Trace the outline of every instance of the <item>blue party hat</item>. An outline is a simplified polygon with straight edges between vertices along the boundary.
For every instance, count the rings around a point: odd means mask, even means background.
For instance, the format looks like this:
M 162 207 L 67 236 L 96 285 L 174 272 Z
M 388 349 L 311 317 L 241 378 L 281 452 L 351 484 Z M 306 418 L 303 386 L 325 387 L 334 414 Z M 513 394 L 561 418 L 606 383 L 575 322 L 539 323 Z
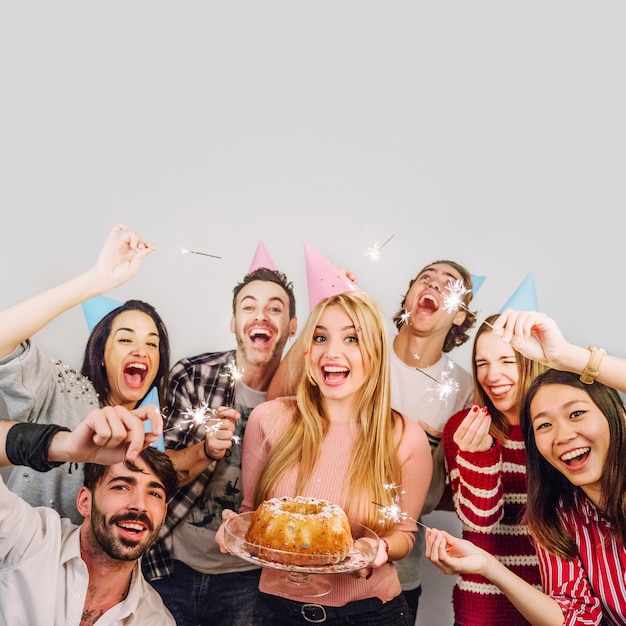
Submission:
M 141 407 L 150 404 L 154 404 L 158 410 L 160 406 L 159 401 L 158 392 L 156 387 L 152 387 L 148 393 L 142 401 L 139 406 Z M 163 452 L 165 451 L 164 439 L 162 433 L 157 440 L 151 444 L 154 447 Z M 151 432 L 151 422 L 148 420 L 144 421 L 144 426 L 145 432 Z
M 528 275 L 502 307 L 499 312 L 502 313 L 505 309 L 509 308 L 522 311 L 539 311 L 534 275 L 531 271 Z
M 481 276 L 471 274 L 472 286 L 472 296 L 475 296 L 480 288 L 484 282 L 486 278 L 486 276 Z
M 92 332 L 95 326 L 103 317 L 113 310 L 123 305 L 123 303 L 104 296 L 97 296 L 82 303 L 83 312 L 90 332 Z

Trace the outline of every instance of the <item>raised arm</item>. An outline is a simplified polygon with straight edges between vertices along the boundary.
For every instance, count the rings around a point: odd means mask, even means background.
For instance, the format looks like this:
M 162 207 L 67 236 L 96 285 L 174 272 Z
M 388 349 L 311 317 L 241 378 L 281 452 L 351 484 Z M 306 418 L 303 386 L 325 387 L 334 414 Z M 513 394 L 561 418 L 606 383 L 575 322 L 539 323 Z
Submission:
M 515 311 L 507 308 L 494 323 L 494 332 L 499 334 L 516 349 L 529 358 L 539 361 L 553 368 L 582 374 L 590 360 L 591 352 L 587 348 L 570 343 L 564 337 L 555 321 L 544 313 Z M 626 393 L 626 359 L 606 354 L 599 360 L 598 373 L 595 380 Z
M 117 225 L 110 232 L 93 267 L 71 279 L 0 312 L 0 358 L 6 356 L 18 345 L 30 337 L 59 315 L 74 306 L 90 298 L 104 293 L 123 284 L 137 273 L 144 258 L 156 249 L 152 244 L 144 242 L 140 235 L 124 225 Z
M 163 426 L 162 416 L 155 405 L 146 405 L 132 411 L 121 406 L 93 409 L 73 431 L 50 425 L 5 421 L 0 421 L 0 466 L 15 464 L 25 465 L 44 471 L 64 462 L 88 462 L 108 465 L 117 463 L 126 459 L 134 460 L 143 449 L 155 442 L 162 432 Z M 144 422 L 150 422 L 150 428 L 146 429 Z

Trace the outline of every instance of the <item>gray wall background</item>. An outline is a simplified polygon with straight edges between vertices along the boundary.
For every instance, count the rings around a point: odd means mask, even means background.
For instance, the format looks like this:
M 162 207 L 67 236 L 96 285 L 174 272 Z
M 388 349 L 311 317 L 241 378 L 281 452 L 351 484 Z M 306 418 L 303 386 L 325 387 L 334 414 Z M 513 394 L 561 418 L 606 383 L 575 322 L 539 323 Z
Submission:
M 234 343 L 228 331 L 231 289 L 247 270 L 259 240 L 264 242 L 276 265 L 295 282 L 300 319 L 308 314 L 303 242 L 307 241 L 335 264 L 355 271 L 360 287 L 377 297 L 390 320 L 411 277 L 424 263 L 451 257 L 487 279 L 473 301 L 481 319 L 500 308 L 530 271 L 535 275 L 540 308 L 556 318 L 568 338 L 626 356 L 623 234 L 626 172 L 626 4 L 616 1 L 474 2 L 290 1 L 86 2 L 3 2 L 0 8 L 0 207 L 1 308 L 8 306 L 90 267 L 109 228 L 119 221 L 133 226 L 159 247 L 136 278 L 109 296 L 122 300 L 134 296 L 155 304 L 170 328 L 174 359 L 210 349 L 227 349 Z M 79 367 L 88 331 L 79 308 L 65 313 L 34 338 L 53 355 Z M 436 574 L 422 604 L 436 607 L 423 624 L 451 623 L 440 605 L 448 602 L 450 580 Z M 367 248 L 390 239 L 377 263 L 365 256 Z M 180 254 L 180 247 L 220 255 L 222 259 Z M 469 368 L 469 345 L 452 354 Z

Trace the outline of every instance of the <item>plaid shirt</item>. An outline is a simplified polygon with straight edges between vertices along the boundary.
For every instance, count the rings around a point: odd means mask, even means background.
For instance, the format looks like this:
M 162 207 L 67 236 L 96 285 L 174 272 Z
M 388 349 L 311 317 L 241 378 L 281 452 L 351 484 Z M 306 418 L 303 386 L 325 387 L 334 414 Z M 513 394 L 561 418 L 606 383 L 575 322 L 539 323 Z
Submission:
M 233 406 L 235 391 L 225 367 L 234 362 L 236 351 L 205 353 L 194 357 L 182 359 L 172 368 L 167 401 L 170 413 L 164 420 L 164 431 L 165 447 L 178 450 L 200 441 L 204 438 L 203 430 L 198 434 L 198 429 L 181 427 L 181 422 L 188 419 L 183 413 L 188 409 L 195 408 L 205 403 L 210 407 Z M 160 531 L 158 541 L 142 558 L 142 567 L 145 577 L 151 581 L 173 574 L 173 546 L 172 531 L 187 515 L 195 503 L 202 495 L 211 479 L 215 466 L 214 462 L 192 482 L 178 490 L 168 503 L 168 513 Z

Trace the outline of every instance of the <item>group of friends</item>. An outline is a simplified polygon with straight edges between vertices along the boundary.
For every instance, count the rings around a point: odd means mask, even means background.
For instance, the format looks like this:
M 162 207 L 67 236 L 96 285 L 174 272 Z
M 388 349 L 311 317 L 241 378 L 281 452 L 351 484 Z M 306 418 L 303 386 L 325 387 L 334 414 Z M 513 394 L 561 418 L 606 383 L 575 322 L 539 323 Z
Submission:
M 421 594 L 420 565 L 425 556 L 444 573 L 458 575 L 452 598 L 457 626 L 508 624 L 626 624 L 626 474 L 621 463 L 626 447 L 625 412 L 618 391 L 626 392 L 626 360 L 567 342 L 553 319 L 540 312 L 508 310 L 485 318 L 474 334 L 470 373 L 453 362 L 448 353 L 468 340 L 478 316 L 470 310 L 473 278 L 464 266 L 446 259 L 427 264 L 411 281 L 394 320 L 397 332 L 391 337 L 380 305 L 360 289 L 334 293 L 316 303 L 299 333 L 293 285 L 282 272 L 266 267 L 253 268 L 233 290 L 231 328 L 237 347 L 181 359 L 171 369 L 168 330 L 155 308 L 140 300 L 129 300 L 102 317 L 89 335 L 80 372 L 42 353 L 29 338 L 65 311 L 131 280 L 155 246 L 124 224 L 111 230 L 92 269 L 0 312 L 0 395 L 7 413 L 0 422 L 0 465 L 15 466 L 0 488 L 0 624 L 87 624 L 269 625 L 310 623 L 413 626 Z M 343 507 L 352 525 L 366 525 L 380 538 L 367 568 L 328 575 L 331 590 L 321 597 L 303 597 L 279 569 L 258 566 L 227 551 L 224 522 L 272 497 L 297 495 L 323 498 Z M 436 508 L 454 508 L 462 524 L 462 538 L 415 523 Z M 462 284 L 462 304 L 451 312 L 445 302 L 453 283 Z M 432 389 L 448 376 L 454 379 L 455 391 L 443 400 Z M 192 420 L 199 408 L 211 416 L 211 428 Z M 153 388 L 158 390 L 159 406 L 144 403 Z M 402 513 L 396 517 L 381 514 L 391 504 Z

